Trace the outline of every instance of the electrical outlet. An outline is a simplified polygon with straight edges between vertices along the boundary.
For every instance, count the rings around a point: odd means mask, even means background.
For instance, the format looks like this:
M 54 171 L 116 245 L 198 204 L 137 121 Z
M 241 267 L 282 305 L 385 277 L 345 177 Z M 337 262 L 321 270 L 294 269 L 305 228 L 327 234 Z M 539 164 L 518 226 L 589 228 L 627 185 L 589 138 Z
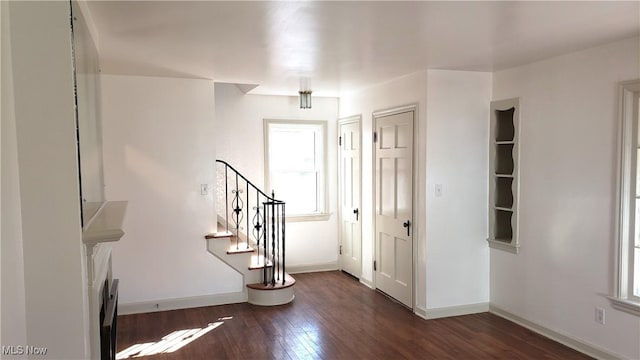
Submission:
M 600 324 L 605 324 L 605 311 L 603 308 L 597 307 L 595 309 L 595 321 Z
M 201 195 L 208 195 L 209 191 L 209 184 L 201 184 L 201 188 L 200 186 L 201 191 Z

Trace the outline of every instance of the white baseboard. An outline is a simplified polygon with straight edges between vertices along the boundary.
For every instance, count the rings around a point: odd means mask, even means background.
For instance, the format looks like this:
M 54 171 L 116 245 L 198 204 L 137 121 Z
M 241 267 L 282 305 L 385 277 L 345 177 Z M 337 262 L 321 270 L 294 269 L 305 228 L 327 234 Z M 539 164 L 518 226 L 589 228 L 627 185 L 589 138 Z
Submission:
M 159 300 L 127 303 L 122 303 L 118 305 L 118 311 L 119 315 L 123 315 L 164 311 L 191 308 L 199 307 L 220 305 L 247 302 L 247 292 L 235 292 L 233 293 L 228 293 L 190 297 Z
M 566 346 L 597 359 L 621 359 L 624 357 L 594 345 L 568 335 L 559 332 L 525 319 L 517 315 L 511 313 L 497 306 L 490 304 L 489 309 L 491 313 L 504 318 L 548 338 L 549 338 Z
M 420 317 L 424 319 L 427 319 L 427 310 L 421 307 L 416 306 L 414 310 L 414 313 Z
M 422 317 L 427 320 L 448 317 L 467 315 L 485 312 L 489 312 L 489 303 L 478 303 L 474 304 L 470 304 L 448 307 L 437 308 L 431 309 L 425 309 L 416 307 L 414 311 L 415 314 Z
M 337 262 L 331 262 L 327 263 L 316 264 L 300 265 L 286 265 L 286 272 L 290 274 L 306 273 L 315 272 L 333 271 L 338 270 L 338 266 Z

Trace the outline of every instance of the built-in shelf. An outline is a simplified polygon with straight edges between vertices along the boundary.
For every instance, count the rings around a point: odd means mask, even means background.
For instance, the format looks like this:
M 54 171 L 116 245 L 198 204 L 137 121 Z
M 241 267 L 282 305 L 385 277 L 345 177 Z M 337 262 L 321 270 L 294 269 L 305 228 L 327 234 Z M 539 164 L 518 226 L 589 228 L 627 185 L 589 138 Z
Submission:
M 512 218 L 515 213 L 511 210 L 494 209 L 494 235 L 493 239 L 497 241 L 506 242 L 510 243 L 513 239 L 513 235 Z
M 512 175 L 514 171 L 514 158 L 513 154 L 514 144 L 495 144 L 494 172 L 497 174 Z
M 516 125 L 513 120 L 516 114 L 516 107 L 514 106 L 509 107 L 508 106 L 502 106 L 493 110 L 494 116 L 494 138 L 496 142 L 511 142 L 515 141 Z
M 495 177 L 494 180 L 495 191 L 494 192 L 494 199 L 495 208 L 507 209 L 512 210 L 514 203 L 513 191 L 512 191 L 514 178 L 510 177 Z
M 487 239 L 489 246 L 494 249 L 498 249 L 501 250 L 515 254 L 517 254 L 519 249 L 519 245 L 515 243 L 515 245 L 511 243 L 498 240 Z
M 514 99 L 491 102 L 490 167 L 489 222 L 489 235 L 488 242 L 490 247 L 514 253 L 518 253 L 517 226 L 518 183 L 517 179 L 518 167 L 518 153 L 519 99 Z
M 128 201 L 109 201 L 104 203 L 87 225 L 83 232 L 83 242 L 88 245 L 95 245 L 104 242 L 111 242 L 118 241 L 124 235 L 123 226 L 124 218 L 126 211 Z

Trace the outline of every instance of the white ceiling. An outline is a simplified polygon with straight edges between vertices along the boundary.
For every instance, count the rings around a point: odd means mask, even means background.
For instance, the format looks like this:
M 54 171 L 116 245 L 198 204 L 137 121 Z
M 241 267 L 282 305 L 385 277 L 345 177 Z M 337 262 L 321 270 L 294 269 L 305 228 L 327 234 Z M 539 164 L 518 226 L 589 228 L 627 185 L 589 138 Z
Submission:
M 251 93 L 295 95 L 304 82 L 318 96 L 333 96 L 428 68 L 485 71 L 498 70 L 640 34 L 640 1 L 566 2 L 433 2 L 305 1 L 301 2 L 131 1 L 90 1 L 89 7 L 99 35 L 98 41 L 103 73 L 203 78 L 232 83 L 259 84 Z

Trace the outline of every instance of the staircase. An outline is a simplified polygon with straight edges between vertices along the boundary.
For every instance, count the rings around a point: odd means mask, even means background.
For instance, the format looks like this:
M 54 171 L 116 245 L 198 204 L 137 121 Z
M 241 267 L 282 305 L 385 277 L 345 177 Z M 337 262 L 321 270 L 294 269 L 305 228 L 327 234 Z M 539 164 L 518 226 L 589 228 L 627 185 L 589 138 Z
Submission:
M 267 195 L 226 162 L 221 160 L 216 160 L 217 190 L 218 228 L 223 230 L 213 234 L 205 235 L 208 251 L 243 275 L 244 292 L 249 303 L 262 306 L 273 306 L 292 302 L 295 296 L 293 290 L 295 279 L 285 272 L 285 202 L 277 200 L 273 194 Z

